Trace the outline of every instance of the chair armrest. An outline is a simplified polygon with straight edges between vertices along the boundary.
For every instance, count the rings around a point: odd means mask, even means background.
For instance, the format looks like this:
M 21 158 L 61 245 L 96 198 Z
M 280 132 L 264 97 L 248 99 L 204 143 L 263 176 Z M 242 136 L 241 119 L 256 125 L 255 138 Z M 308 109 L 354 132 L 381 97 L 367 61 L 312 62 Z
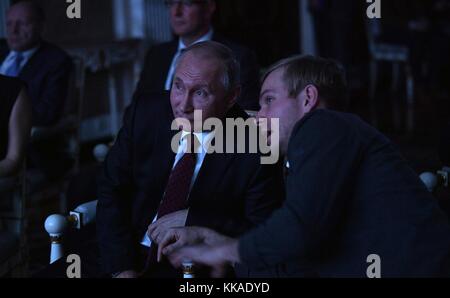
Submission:
M 439 187 L 448 187 L 449 185 L 450 171 L 450 167 L 443 167 L 443 168 L 435 173 L 427 172 L 421 173 L 420 178 L 430 192 L 432 192 L 438 188 Z
M 65 233 L 68 228 L 72 228 L 81 229 L 85 226 L 95 221 L 96 213 L 97 200 L 86 203 L 79 206 L 73 211 L 71 211 L 69 216 L 65 216 L 57 214 L 50 215 L 46 220 L 44 225 L 46 230 L 50 237 L 51 241 L 50 263 L 53 263 L 64 255 L 64 249 L 61 240 Z
M 425 185 L 427 189 L 429 192 L 433 192 L 436 187 L 438 183 L 437 175 L 433 174 L 435 173 L 427 172 L 425 172 L 420 175 L 420 178 Z
M 86 203 L 85 203 L 79 206 L 73 211 L 70 212 L 70 217 L 74 219 L 76 219 L 75 224 L 75 228 L 80 229 L 85 226 L 91 223 L 95 222 L 96 214 L 97 200 Z

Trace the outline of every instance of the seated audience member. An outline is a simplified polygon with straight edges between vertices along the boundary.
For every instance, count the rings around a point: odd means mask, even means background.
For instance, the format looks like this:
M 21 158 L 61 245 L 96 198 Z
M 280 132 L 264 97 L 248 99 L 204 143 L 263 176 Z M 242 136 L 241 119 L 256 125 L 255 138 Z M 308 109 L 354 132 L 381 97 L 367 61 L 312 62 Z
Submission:
M 20 1 L 10 7 L 6 17 L 6 33 L 7 45 L 0 48 L 0 74 L 19 78 L 26 83 L 32 106 L 32 127 L 48 127 L 57 124 L 63 114 L 67 93 L 69 79 L 72 63 L 68 55 L 58 47 L 43 40 L 41 36 L 45 20 L 44 11 L 33 1 Z M 67 142 L 61 134 L 39 141 L 34 141 L 28 150 L 28 160 L 27 164 L 29 168 L 39 169 L 47 178 L 58 177 L 68 168 L 71 161 L 66 152 Z
M 160 250 L 169 257 L 174 265 L 178 266 L 182 260 L 191 260 L 198 265 L 213 266 L 215 275 L 221 275 L 224 264 L 243 264 L 253 270 L 283 264 L 286 276 L 353 277 L 367 277 L 371 275 L 385 277 L 429 277 L 450 276 L 450 228 L 448 220 L 439 208 L 437 203 L 414 172 L 387 138 L 354 115 L 331 110 L 339 106 L 345 87 L 343 71 L 332 61 L 308 56 L 301 56 L 286 59 L 271 67 L 265 76 L 260 97 L 259 119 L 279 118 L 280 124 L 280 151 L 286 154 L 288 170 L 286 181 L 286 199 L 282 207 L 274 212 L 266 222 L 240 237 L 232 239 L 202 228 L 171 229 L 160 243 Z M 206 244 L 177 249 L 182 244 L 191 244 L 203 240 Z
M 148 51 L 139 83 L 136 92 L 171 90 L 172 83 L 176 62 L 183 51 L 190 45 L 198 42 L 211 40 L 219 42 L 230 48 L 240 63 L 241 69 L 240 77 L 242 89 L 238 102 L 242 108 L 249 110 L 258 110 L 259 79 L 259 68 L 255 54 L 250 50 L 223 37 L 214 30 L 211 24 L 213 15 L 216 9 L 216 4 L 215 0 L 166 0 L 170 16 L 170 22 L 173 32 L 177 39 L 170 42 L 157 45 L 153 47 Z
M 26 146 L 29 138 L 31 127 L 31 107 L 23 85 L 18 79 L 11 78 L 0 75 L 0 179 L 16 175 L 20 170 L 25 156 Z
M 282 170 L 280 164 L 266 165 L 261 163 L 261 153 L 228 153 L 230 146 L 237 152 L 237 136 L 220 141 L 216 127 L 212 130 L 204 130 L 197 126 L 213 116 L 223 123 L 225 119 L 245 119 L 249 117 L 236 103 L 240 88 L 239 77 L 239 66 L 230 49 L 219 43 L 208 41 L 192 45 L 181 55 L 177 64 L 171 93 L 144 93 L 134 99 L 124 117 L 124 123 L 113 146 L 105 159 L 103 172 L 98 183 L 98 199 L 96 225 L 100 261 L 96 265 L 94 260 L 82 257 L 84 266 L 91 268 L 81 277 L 109 276 L 121 278 L 146 277 L 181 277 L 182 273 L 166 263 L 156 263 L 157 245 L 169 228 L 194 225 L 212 228 L 230 236 L 238 236 L 267 218 L 275 208 L 279 207 L 284 197 Z M 202 122 L 194 122 L 194 111 L 202 111 Z M 65 274 L 66 262 L 59 262 L 61 275 Z M 214 143 L 216 149 L 220 147 L 226 153 L 210 152 Z M 56 270 L 49 269 L 42 275 L 51 276 L 56 274 Z M 187 121 L 179 126 L 175 118 Z M 247 134 L 244 139 L 247 145 L 251 137 Z
M 3 46 L 0 50 L 0 74 L 19 78 L 27 83 L 28 91 L 31 99 L 33 110 L 33 126 L 47 126 L 55 124 L 59 119 L 63 110 L 64 104 L 67 94 L 67 89 L 71 66 L 71 61 L 67 54 L 57 47 L 43 40 L 41 36 L 45 19 L 42 9 L 33 2 L 29 1 L 22 1 L 11 6 L 7 12 L 6 21 L 6 31 L 7 47 Z

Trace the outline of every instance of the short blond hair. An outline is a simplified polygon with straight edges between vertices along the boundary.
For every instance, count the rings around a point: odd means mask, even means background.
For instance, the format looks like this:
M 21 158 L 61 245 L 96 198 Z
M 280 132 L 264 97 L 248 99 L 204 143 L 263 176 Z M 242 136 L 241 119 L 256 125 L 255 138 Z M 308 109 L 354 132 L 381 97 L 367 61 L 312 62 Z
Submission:
M 313 85 L 319 90 L 319 97 L 324 103 L 327 108 L 342 110 L 346 108 L 348 100 L 347 84 L 345 71 L 341 64 L 333 60 L 309 55 L 297 55 L 279 61 L 269 67 L 263 76 L 261 81 L 265 81 L 270 74 L 276 70 L 280 69 L 284 69 L 283 79 L 288 89 L 289 96 L 294 98 L 298 96 L 307 85 Z

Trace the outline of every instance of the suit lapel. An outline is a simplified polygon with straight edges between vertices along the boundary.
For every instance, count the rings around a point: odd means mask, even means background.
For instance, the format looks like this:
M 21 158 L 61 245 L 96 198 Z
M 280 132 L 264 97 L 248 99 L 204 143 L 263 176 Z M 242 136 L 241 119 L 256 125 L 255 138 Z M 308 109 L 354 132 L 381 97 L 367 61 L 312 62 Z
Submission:
M 164 76 L 160 76 L 161 80 L 161 83 L 164 89 L 167 77 L 169 73 L 171 67 L 172 61 L 177 51 L 178 47 L 178 41 L 172 41 L 167 47 L 165 50 L 166 54 L 165 52 L 162 56 L 161 54 L 160 66 L 159 70 L 160 69 L 165 71 Z
M 171 145 L 173 138 L 177 135 L 178 131 L 171 130 L 171 124 L 173 119 L 174 119 L 172 114 L 170 114 L 172 111 L 170 107 L 170 113 L 168 114 L 166 119 L 170 119 L 166 123 L 162 125 L 155 137 L 154 143 L 155 149 L 161 153 L 158 155 L 154 164 L 155 166 L 154 170 L 163 174 L 161 175 L 156 175 L 157 179 L 160 179 L 159 183 L 155 185 L 160 185 L 161 194 L 163 194 L 169 176 L 175 159 L 176 153 L 172 150 Z
M 219 184 L 222 180 L 227 169 L 231 166 L 233 161 L 237 153 L 212 153 L 206 155 L 199 173 L 190 194 L 190 202 L 194 201 L 199 198 L 205 197 L 206 194 L 210 194 L 215 192 L 214 190 L 218 188 Z M 225 118 L 240 118 L 247 119 L 248 115 L 236 105 L 230 109 Z M 224 130 L 223 135 L 223 152 L 225 152 L 227 145 L 226 135 L 227 135 L 225 122 L 223 125 Z M 236 139 L 234 146 L 235 152 L 237 152 Z
M 40 68 L 36 66 L 37 61 L 39 61 L 38 57 L 40 54 L 44 45 L 41 45 L 37 50 L 30 58 L 22 69 L 19 75 L 19 77 L 23 79 L 32 76 L 32 71 L 36 69 L 38 69 Z
M 164 60 L 163 61 L 163 62 L 168 69 L 171 65 L 173 59 L 178 49 L 178 41 L 176 40 L 169 44 L 168 50 Z
M 213 153 L 206 155 L 199 173 L 195 182 L 192 189 L 189 197 L 191 202 L 195 201 L 195 200 L 206 196 L 206 194 L 210 194 L 214 193 L 214 190 L 218 188 L 219 184 L 222 180 L 223 176 L 227 169 L 231 164 L 233 159 L 235 158 L 235 154 L 223 154 Z
M 172 139 L 176 136 L 177 132 L 170 130 L 170 126 L 168 129 L 168 134 L 161 131 L 158 137 L 155 141 L 161 144 L 164 144 L 164 148 L 162 149 L 160 158 L 158 158 L 157 163 L 158 167 L 157 165 L 156 169 L 161 172 L 165 174 L 162 176 L 164 181 L 163 188 L 165 188 L 166 183 L 172 169 L 176 154 L 172 149 L 171 146 Z
M 163 196 L 174 161 L 176 155 L 171 148 L 171 144 L 172 138 L 176 135 L 177 131 L 172 131 L 170 127 L 171 120 L 161 125 L 153 140 L 154 152 L 158 152 L 149 164 L 149 171 L 153 173 L 149 175 L 144 198 L 145 198 L 143 205 L 142 227 L 147 227 L 153 218 L 155 216 L 161 200 Z M 161 117 L 165 119 L 173 119 L 173 116 L 168 115 L 167 118 Z M 146 199 L 151 197 L 155 198 L 151 200 Z

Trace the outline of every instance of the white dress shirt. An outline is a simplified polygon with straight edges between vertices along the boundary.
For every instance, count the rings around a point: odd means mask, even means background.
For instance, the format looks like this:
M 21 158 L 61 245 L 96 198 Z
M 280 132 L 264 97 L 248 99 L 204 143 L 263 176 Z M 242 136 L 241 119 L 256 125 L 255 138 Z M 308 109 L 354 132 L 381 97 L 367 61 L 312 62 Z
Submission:
M 15 62 L 15 59 L 18 53 L 17 51 L 10 51 L 10 52 L 3 62 L 0 67 L 0 74 L 5 75 L 7 71 L 10 67 L 12 67 Z M 29 60 L 33 55 L 39 48 L 39 46 L 36 47 L 26 51 L 20 52 L 23 56 L 23 60 L 21 62 L 20 67 L 20 71 L 18 72 L 22 71 L 23 67 L 27 64 Z
M 191 181 L 190 190 L 191 190 L 195 182 L 202 165 L 211 141 L 214 136 L 214 132 L 203 132 L 201 133 L 194 133 L 194 134 L 199 142 L 195 144 L 197 144 L 197 148 L 195 148 L 195 152 L 197 152 L 196 161 L 193 176 Z M 186 137 L 191 133 L 183 131 L 181 137 L 180 141 L 180 145 L 178 149 L 172 169 L 173 170 L 177 164 L 181 159 L 186 151 L 187 147 L 187 139 Z M 147 230 L 141 242 L 141 244 L 145 246 L 150 247 L 151 241 L 147 234 Z M 157 214 L 152 221 L 153 224 L 157 219 Z
M 170 90 L 171 88 L 172 83 L 176 65 L 177 61 L 181 54 L 181 51 L 187 48 L 187 47 L 183 42 L 181 38 L 179 38 L 178 50 L 177 51 L 173 58 L 168 74 L 166 80 L 165 86 L 165 90 Z M 209 32 L 194 42 L 193 44 L 199 43 L 200 42 L 212 40 L 213 34 L 214 33 L 212 28 L 208 31 Z

